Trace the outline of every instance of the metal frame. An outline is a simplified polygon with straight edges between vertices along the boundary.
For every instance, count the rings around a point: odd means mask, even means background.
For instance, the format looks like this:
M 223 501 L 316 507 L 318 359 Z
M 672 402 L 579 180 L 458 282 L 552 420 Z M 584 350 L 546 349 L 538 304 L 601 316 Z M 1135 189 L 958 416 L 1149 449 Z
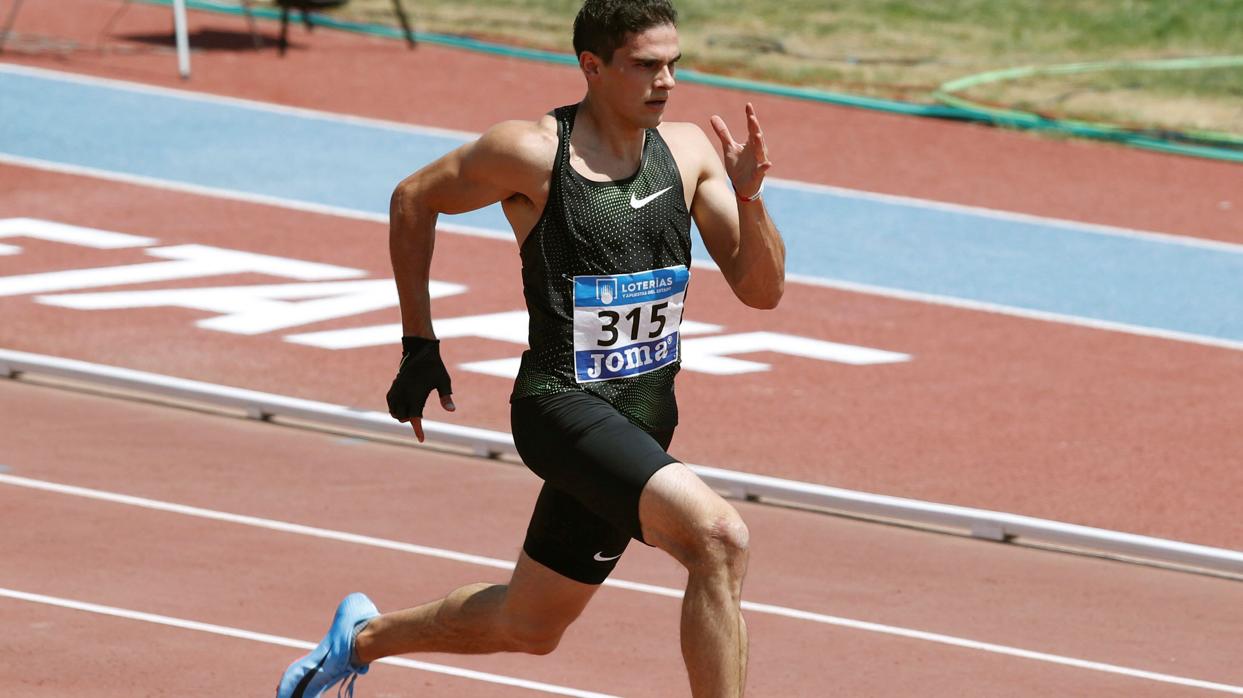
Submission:
M 278 44 L 278 54 L 284 56 L 288 47 L 288 31 L 291 10 L 296 6 L 299 11 L 302 22 L 308 31 L 312 30 L 314 26 L 313 14 L 310 0 L 278 0 L 281 7 L 281 23 Z M 412 49 L 416 47 L 417 43 L 414 33 L 410 25 L 408 16 L 400 0 L 392 0 L 395 14 L 403 31 L 408 47 Z
M 188 79 L 190 75 L 190 59 L 185 0 L 173 0 L 173 7 L 178 65 L 178 71 L 182 79 Z
M 992 511 L 906 499 L 691 464 L 696 473 L 716 490 L 738 499 L 813 507 L 852 516 L 965 533 L 981 539 L 1068 547 L 1073 550 L 1243 576 L 1243 552 Z M 189 400 L 242 411 L 254 420 L 288 418 L 377 435 L 410 439 L 411 429 L 385 414 L 325 403 L 62 358 L 0 349 L 0 376 L 16 378 L 25 373 L 69 379 L 183 401 Z M 467 449 L 475 455 L 492 458 L 517 455 L 511 434 L 425 420 L 423 426 L 428 441 Z
M 0 29 L 0 53 L 2 53 L 16 20 L 17 15 L 22 4 L 23 0 L 14 0 L 6 17 L 3 25 Z
M 190 54 L 187 23 L 186 0 L 172 0 L 172 4 L 178 72 L 182 79 L 188 79 L 191 73 Z M 14 0 L 0 31 L 0 52 L 2 52 L 15 21 L 23 0 Z M 250 0 L 241 0 L 242 7 L 247 18 L 251 34 L 257 48 L 261 45 L 256 32 L 254 20 L 251 10 Z
M 191 70 L 190 65 L 190 53 L 187 24 L 186 9 L 186 0 L 172 0 L 178 62 L 178 71 L 182 79 L 189 79 Z M 240 0 L 241 6 L 247 21 L 253 44 L 257 48 L 261 47 L 262 43 L 257 32 L 254 17 L 251 6 L 251 0 Z

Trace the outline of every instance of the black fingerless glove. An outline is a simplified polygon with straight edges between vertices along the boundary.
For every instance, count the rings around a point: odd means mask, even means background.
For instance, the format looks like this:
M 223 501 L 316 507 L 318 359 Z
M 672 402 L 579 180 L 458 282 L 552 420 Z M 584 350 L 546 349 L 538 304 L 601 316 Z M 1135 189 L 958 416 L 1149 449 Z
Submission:
M 441 397 L 452 395 L 451 379 L 439 354 L 439 341 L 420 337 L 404 336 L 402 340 L 403 352 L 397 374 L 387 394 L 390 416 L 402 422 L 414 418 L 422 418 L 425 404 L 431 390 L 435 388 Z

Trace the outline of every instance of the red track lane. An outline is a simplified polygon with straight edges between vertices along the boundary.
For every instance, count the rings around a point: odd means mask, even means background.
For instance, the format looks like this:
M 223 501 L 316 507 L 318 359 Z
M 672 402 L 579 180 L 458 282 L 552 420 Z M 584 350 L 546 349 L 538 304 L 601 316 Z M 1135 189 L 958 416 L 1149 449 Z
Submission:
M 683 420 L 673 452 L 686 461 L 915 498 L 954 503 L 1235 548 L 1243 541 L 1243 522 L 1235 514 L 1237 493 L 1243 490 L 1237 411 L 1243 353 L 792 284 L 781 309 L 772 313 L 747 310 L 734 299 L 717 272 L 698 270 L 687 312 L 689 319 L 725 325 L 727 333 L 766 330 L 909 353 L 910 363 L 857 367 L 765 353 L 738 357 L 772 363 L 771 372 L 720 377 L 685 371 L 678 381 Z M 0 346 L 381 410 L 396 346 L 333 351 L 283 342 L 288 334 L 395 322 L 395 308 L 249 337 L 196 328 L 203 311 L 173 308 L 84 311 L 38 304 L 31 296 L 0 297 Z M 0 165 L 0 217 L 29 216 L 153 237 L 162 245 L 197 243 L 364 269 L 372 279 L 390 276 L 383 225 Z M 513 243 L 441 234 L 433 278 L 469 286 L 469 292 L 435 301 L 436 317 L 445 318 L 521 309 L 519 265 Z M 23 254 L 0 258 L 0 276 L 156 261 L 139 249 L 97 250 L 22 238 Z M 453 416 L 434 409 L 428 417 L 507 431 L 510 380 L 457 370 L 454 377 L 459 411 Z M 522 346 L 492 340 L 446 339 L 446 356 L 454 364 L 519 356 Z M 287 281 L 252 274 L 126 287 L 134 289 L 277 283 Z M 782 449 L 773 449 L 773 434 L 781 434 Z
M 0 419 L 26 427 L 6 438 L 5 463 L 13 475 L 512 560 L 538 483 L 522 467 L 18 383 L 0 383 Z M 1243 617 L 1243 588 L 1234 582 L 753 505 L 742 505 L 753 536 L 752 570 L 745 596 L 748 600 L 1199 679 L 1240 684 L 1233 643 Z M 0 484 L 0 556 L 17 563 L 0 568 L 0 587 L 314 641 L 340 595 L 366 589 L 384 610 L 415 603 L 474 580 L 504 580 L 502 570 Z M 1068 695 L 1123 696 L 1211 695 L 1190 688 L 751 612 L 753 693 L 758 696 L 821 696 L 826 686 L 841 695 Z M 171 694 L 188 673 L 196 694 L 255 693 L 267 687 L 293 650 L 0 599 L 0 618 L 8 628 L 29 628 L 34 635 L 6 633 L 0 651 L 29 660 L 0 666 L 0 680 L 31 695 Z M 547 658 L 419 656 L 422 660 L 622 695 L 683 695 L 677 644 L 677 600 L 605 587 L 556 653 Z M 368 695 L 518 695 L 525 692 L 379 666 L 368 678 Z M 615 573 L 615 578 L 678 587 L 683 574 L 662 555 L 635 545 Z M 125 647 L 99 655 L 83 648 Z

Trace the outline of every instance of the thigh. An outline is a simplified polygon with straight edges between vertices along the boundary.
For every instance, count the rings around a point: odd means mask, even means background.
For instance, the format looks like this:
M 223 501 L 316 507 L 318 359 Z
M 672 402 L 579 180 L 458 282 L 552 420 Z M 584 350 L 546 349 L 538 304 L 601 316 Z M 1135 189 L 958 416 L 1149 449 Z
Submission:
M 639 517 L 639 498 L 650 477 L 664 466 L 677 461 L 665 451 L 672 432 L 653 436 L 631 422 L 614 407 L 598 397 L 581 392 L 569 392 L 556 395 L 522 399 L 512 403 L 511 418 L 515 443 L 526 465 L 556 490 L 573 498 L 587 510 L 634 538 L 643 540 Z
M 650 544 L 668 552 L 676 558 L 683 561 L 691 554 L 697 544 L 716 529 L 743 526 L 741 518 L 734 507 L 705 483 L 689 468 L 681 463 L 673 463 L 663 468 L 651 477 L 640 498 L 639 513 L 645 539 Z
M 631 536 L 589 509 L 574 497 L 546 483 L 537 499 L 523 546 L 524 553 L 536 562 L 561 575 L 582 584 L 598 585 L 608 577 L 628 545 Z

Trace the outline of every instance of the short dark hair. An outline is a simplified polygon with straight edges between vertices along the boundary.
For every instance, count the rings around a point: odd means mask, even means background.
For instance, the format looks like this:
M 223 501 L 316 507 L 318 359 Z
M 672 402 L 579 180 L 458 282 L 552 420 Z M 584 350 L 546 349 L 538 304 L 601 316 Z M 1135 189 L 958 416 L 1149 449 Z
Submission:
M 587 50 L 600 57 L 606 64 L 610 62 L 615 50 L 623 44 L 629 34 L 641 32 L 653 27 L 668 24 L 677 25 L 677 12 L 668 0 L 586 0 L 576 17 L 573 29 L 573 46 L 577 57 Z

